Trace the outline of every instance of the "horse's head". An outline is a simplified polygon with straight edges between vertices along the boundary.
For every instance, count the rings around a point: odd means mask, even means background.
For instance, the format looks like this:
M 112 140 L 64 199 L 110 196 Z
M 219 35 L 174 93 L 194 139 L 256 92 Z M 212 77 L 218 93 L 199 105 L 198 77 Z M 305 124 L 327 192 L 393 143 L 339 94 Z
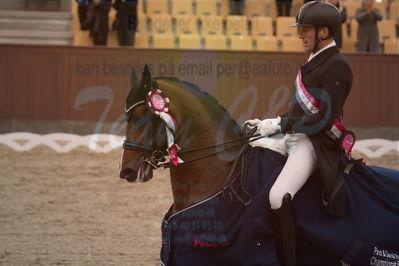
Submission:
M 152 178 L 152 172 L 164 159 L 164 155 L 169 155 L 171 164 L 176 165 L 182 161 L 177 155 L 179 149 L 194 148 L 203 145 L 210 145 L 222 142 L 233 134 L 238 134 L 239 128 L 226 112 L 213 97 L 202 91 L 192 84 L 172 78 L 160 78 L 152 79 L 149 69 L 146 65 L 140 82 L 133 72 L 132 76 L 132 88 L 126 100 L 126 139 L 123 146 L 122 162 L 119 173 L 120 177 L 130 182 L 139 181 L 143 182 Z
M 162 121 L 158 116 L 154 116 L 151 110 L 148 106 L 147 98 L 154 85 L 152 81 L 150 72 L 148 67 L 146 66 L 140 81 L 138 81 L 135 72 L 132 70 L 132 87 L 126 100 L 125 114 L 125 118 L 127 122 L 126 133 L 126 139 L 123 146 L 124 148 L 122 156 L 122 160 L 119 172 L 120 177 L 130 182 L 140 181 L 145 182 L 152 178 L 152 172 L 157 160 L 162 160 L 163 156 L 163 151 L 166 146 L 166 136 L 161 129 Z

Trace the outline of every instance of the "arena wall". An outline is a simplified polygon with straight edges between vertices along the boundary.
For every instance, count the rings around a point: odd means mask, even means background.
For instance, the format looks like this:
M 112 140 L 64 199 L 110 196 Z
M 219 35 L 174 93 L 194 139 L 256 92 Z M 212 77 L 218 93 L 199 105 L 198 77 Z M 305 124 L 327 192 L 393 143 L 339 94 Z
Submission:
M 130 89 L 130 72 L 132 68 L 140 75 L 145 64 L 149 65 L 153 76 L 174 76 L 193 83 L 216 97 L 232 114 L 239 122 L 252 117 L 264 118 L 284 113 L 287 109 L 293 89 L 293 82 L 298 68 L 307 58 L 301 53 L 218 51 L 192 50 L 188 51 L 99 47 L 68 47 L 0 45 L 0 122 L 0 132 L 25 131 L 40 131 L 38 123 L 46 121 L 49 129 L 55 126 L 60 132 L 60 125 L 66 125 L 70 132 L 85 133 L 84 127 L 107 133 L 111 130 L 116 130 L 123 119 L 125 97 Z M 345 124 L 357 127 L 399 127 L 399 55 L 375 54 L 346 54 L 354 73 L 354 84 L 344 112 Z

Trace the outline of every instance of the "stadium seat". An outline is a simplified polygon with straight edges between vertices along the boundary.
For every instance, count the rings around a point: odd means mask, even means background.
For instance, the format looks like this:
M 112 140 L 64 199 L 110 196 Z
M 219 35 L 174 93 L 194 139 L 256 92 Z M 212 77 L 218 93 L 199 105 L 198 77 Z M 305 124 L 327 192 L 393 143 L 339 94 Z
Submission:
M 356 11 L 357 9 L 361 7 L 361 2 L 355 1 L 346 1 L 341 3 L 346 7 L 348 19 L 350 20 L 355 17 Z
M 148 48 L 149 46 L 148 34 L 144 33 L 142 33 L 136 32 L 135 37 L 134 43 L 134 47 L 139 48 Z
M 245 3 L 245 14 L 248 18 L 249 19 L 254 16 L 266 16 L 266 9 L 265 2 L 262 0 L 246 0 Z
M 202 16 L 200 17 L 201 25 L 201 31 L 202 35 L 210 35 L 208 34 L 215 35 L 222 35 L 223 33 L 223 22 L 221 16 Z
M 304 3 L 302 0 L 293 0 L 291 11 L 291 12 L 290 16 L 294 16 L 295 17 L 300 8 Z
M 172 24 L 172 19 L 170 15 L 166 14 L 154 14 L 150 16 L 151 24 L 151 33 L 172 33 L 173 29 Z
M 148 0 L 146 1 L 147 13 L 148 15 L 157 14 L 167 14 L 169 13 L 168 8 L 168 0 Z
M 389 39 L 391 40 L 386 40 L 384 43 L 384 53 L 388 53 L 399 54 L 399 40 L 397 39 Z
M 253 50 L 252 40 L 253 39 L 246 35 L 232 35 L 230 38 L 230 46 L 231 50 Z
M 396 39 L 396 25 L 395 21 L 391 20 L 381 20 L 383 21 L 378 21 L 379 37 L 380 43 L 382 43 L 387 39 Z
M 342 23 L 341 26 L 342 40 L 348 40 L 350 38 L 348 32 L 348 24 L 346 23 Z
M 350 23 L 350 38 L 353 42 L 357 42 L 357 38 L 358 22 L 354 19 L 352 19 Z
M 198 34 L 198 27 L 197 18 L 193 16 L 187 15 L 177 15 L 175 19 L 176 23 L 175 25 L 176 31 L 176 35 L 185 34 Z
M 196 13 L 198 16 L 207 15 L 217 15 L 217 0 L 197 0 L 196 3 Z
M 144 6 L 144 0 L 138 0 L 137 7 L 137 14 L 138 16 L 145 15 L 146 11 L 145 13 Z
M 350 39 L 343 39 L 342 46 L 342 48 L 341 48 L 343 52 L 347 52 L 349 53 L 356 52 L 355 43 L 355 42 Z
M 193 4 L 192 0 L 172 0 L 172 14 L 174 17 L 178 15 L 192 15 L 193 13 Z
M 229 1 L 231 0 L 220 0 L 220 17 L 221 15 L 224 19 L 225 18 L 229 15 L 230 11 Z
M 182 49 L 201 49 L 201 37 L 197 34 L 183 34 L 179 36 L 179 48 Z
M 136 30 L 136 32 L 139 32 L 145 34 L 143 33 L 147 33 L 148 30 L 147 17 L 145 14 L 142 14 L 138 16 L 138 24 Z
M 205 43 L 205 47 L 206 49 L 219 50 L 226 50 L 227 48 L 227 40 L 225 35 L 206 35 L 204 39 Z
M 155 33 L 157 34 L 153 34 L 152 39 L 153 37 L 153 43 L 152 47 L 155 48 L 175 48 L 175 39 L 174 35 L 166 33 Z
M 258 36 L 256 39 L 256 50 L 263 51 L 279 51 L 278 40 L 276 37 L 272 36 Z
M 246 16 L 242 16 L 231 15 L 227 16 L 226 30 L 226 34 L 227 36 L 238 35 L 248 35 L 247 18 Z
M 386 19 L 387 17 L 387 2 L 385 1 L 377 2 L 376 0 L 374 3 L 374 7 L 379 9 L 383 17 L 383 19 Z
M 295 18 L 293 17 L 277 17 L 276 22 L 276 36 L 279 37 L 296 37 L 297 35 L 297 28 L 295 27 L 289 27 L 289 25 L 294 24 L 295 24 Z
M 264 0 L 266 5 L 266 15 L 271 17 L 274 22 L 277 16 L 277 12 L 276 1 L 274 0 Z
M 271 17 L 261 16 L 256 16 L 251 18 L 251 34 L 254 39 L 258 36 L 273 36 L 273 32 L 272 21 Z
M 395 1 L 397 2 L 391 2 L 390 5 L 389 19 L 394 21 L 399 22 L 398 19 L 399 21 L 399 1 Z
M 281 39 L 282 45 L 281 47 L 283 52 L 303 52 L 303 46 L 302 42 L 299 38 L 295 37 L 283 37 L 279 39 Z

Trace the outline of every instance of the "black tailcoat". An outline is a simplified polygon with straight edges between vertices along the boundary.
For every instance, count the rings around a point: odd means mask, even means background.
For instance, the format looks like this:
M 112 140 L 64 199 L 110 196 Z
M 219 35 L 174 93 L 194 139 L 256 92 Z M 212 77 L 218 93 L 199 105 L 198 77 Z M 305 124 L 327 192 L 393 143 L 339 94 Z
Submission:
M 310 115 L 304 112 L 294 96 L 289 111 L 286 115 L 282 116 L 281 127 L 283 133 L 305 133 L 311 140 L 317 156 L 317 166 L 321 173 L 324 189 L 322 193 L 322 202 L 327 211 L 334 215 L 341 216 L 344 214 L 346 193 L 344 180 L 342 177 L 344 167 L 341 164 L 341 150 L 338 141 L 333 141 L 326 133 L 332 126 L 334 120 L 342 118 L 344 103 L 351 89 L 353 77 L 351 69 L 347 61 L 340 52 L 338 48 L 335 46 L 325 50 L 301 67 L 302 77 L 303 83 L 307 89 L 320 103 L 320 109 L 318 113 Z

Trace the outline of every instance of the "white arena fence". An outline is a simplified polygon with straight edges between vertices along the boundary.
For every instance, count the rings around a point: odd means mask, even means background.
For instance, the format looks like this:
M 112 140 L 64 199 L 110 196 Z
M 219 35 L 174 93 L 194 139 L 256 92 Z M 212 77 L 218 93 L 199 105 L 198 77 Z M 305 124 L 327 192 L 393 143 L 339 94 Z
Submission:
M 24 132 L 12 132 L 14 133 L 0 134 L 0 143 L 7 146 L 16 151 L 28 151 L 38 146 L 43 145 L 48 147 L 59 153 L 66 153 L 78 147 L 86 147 L 93 152 L 102 153 L 107 153 L 116 149 L 121 149 L 124 137 L 110 134 L 94 134 L 82 136 L 74 134 L 62 133 L 55 133 L 42 135 Z M 354 150 L 361 153 L 369 158 L 375 158 L 380 157 L 391 151 L 399 152 L 399 140 L 375 139 L 366 139 L 362 140 L 358 140 L 354 146 Z

